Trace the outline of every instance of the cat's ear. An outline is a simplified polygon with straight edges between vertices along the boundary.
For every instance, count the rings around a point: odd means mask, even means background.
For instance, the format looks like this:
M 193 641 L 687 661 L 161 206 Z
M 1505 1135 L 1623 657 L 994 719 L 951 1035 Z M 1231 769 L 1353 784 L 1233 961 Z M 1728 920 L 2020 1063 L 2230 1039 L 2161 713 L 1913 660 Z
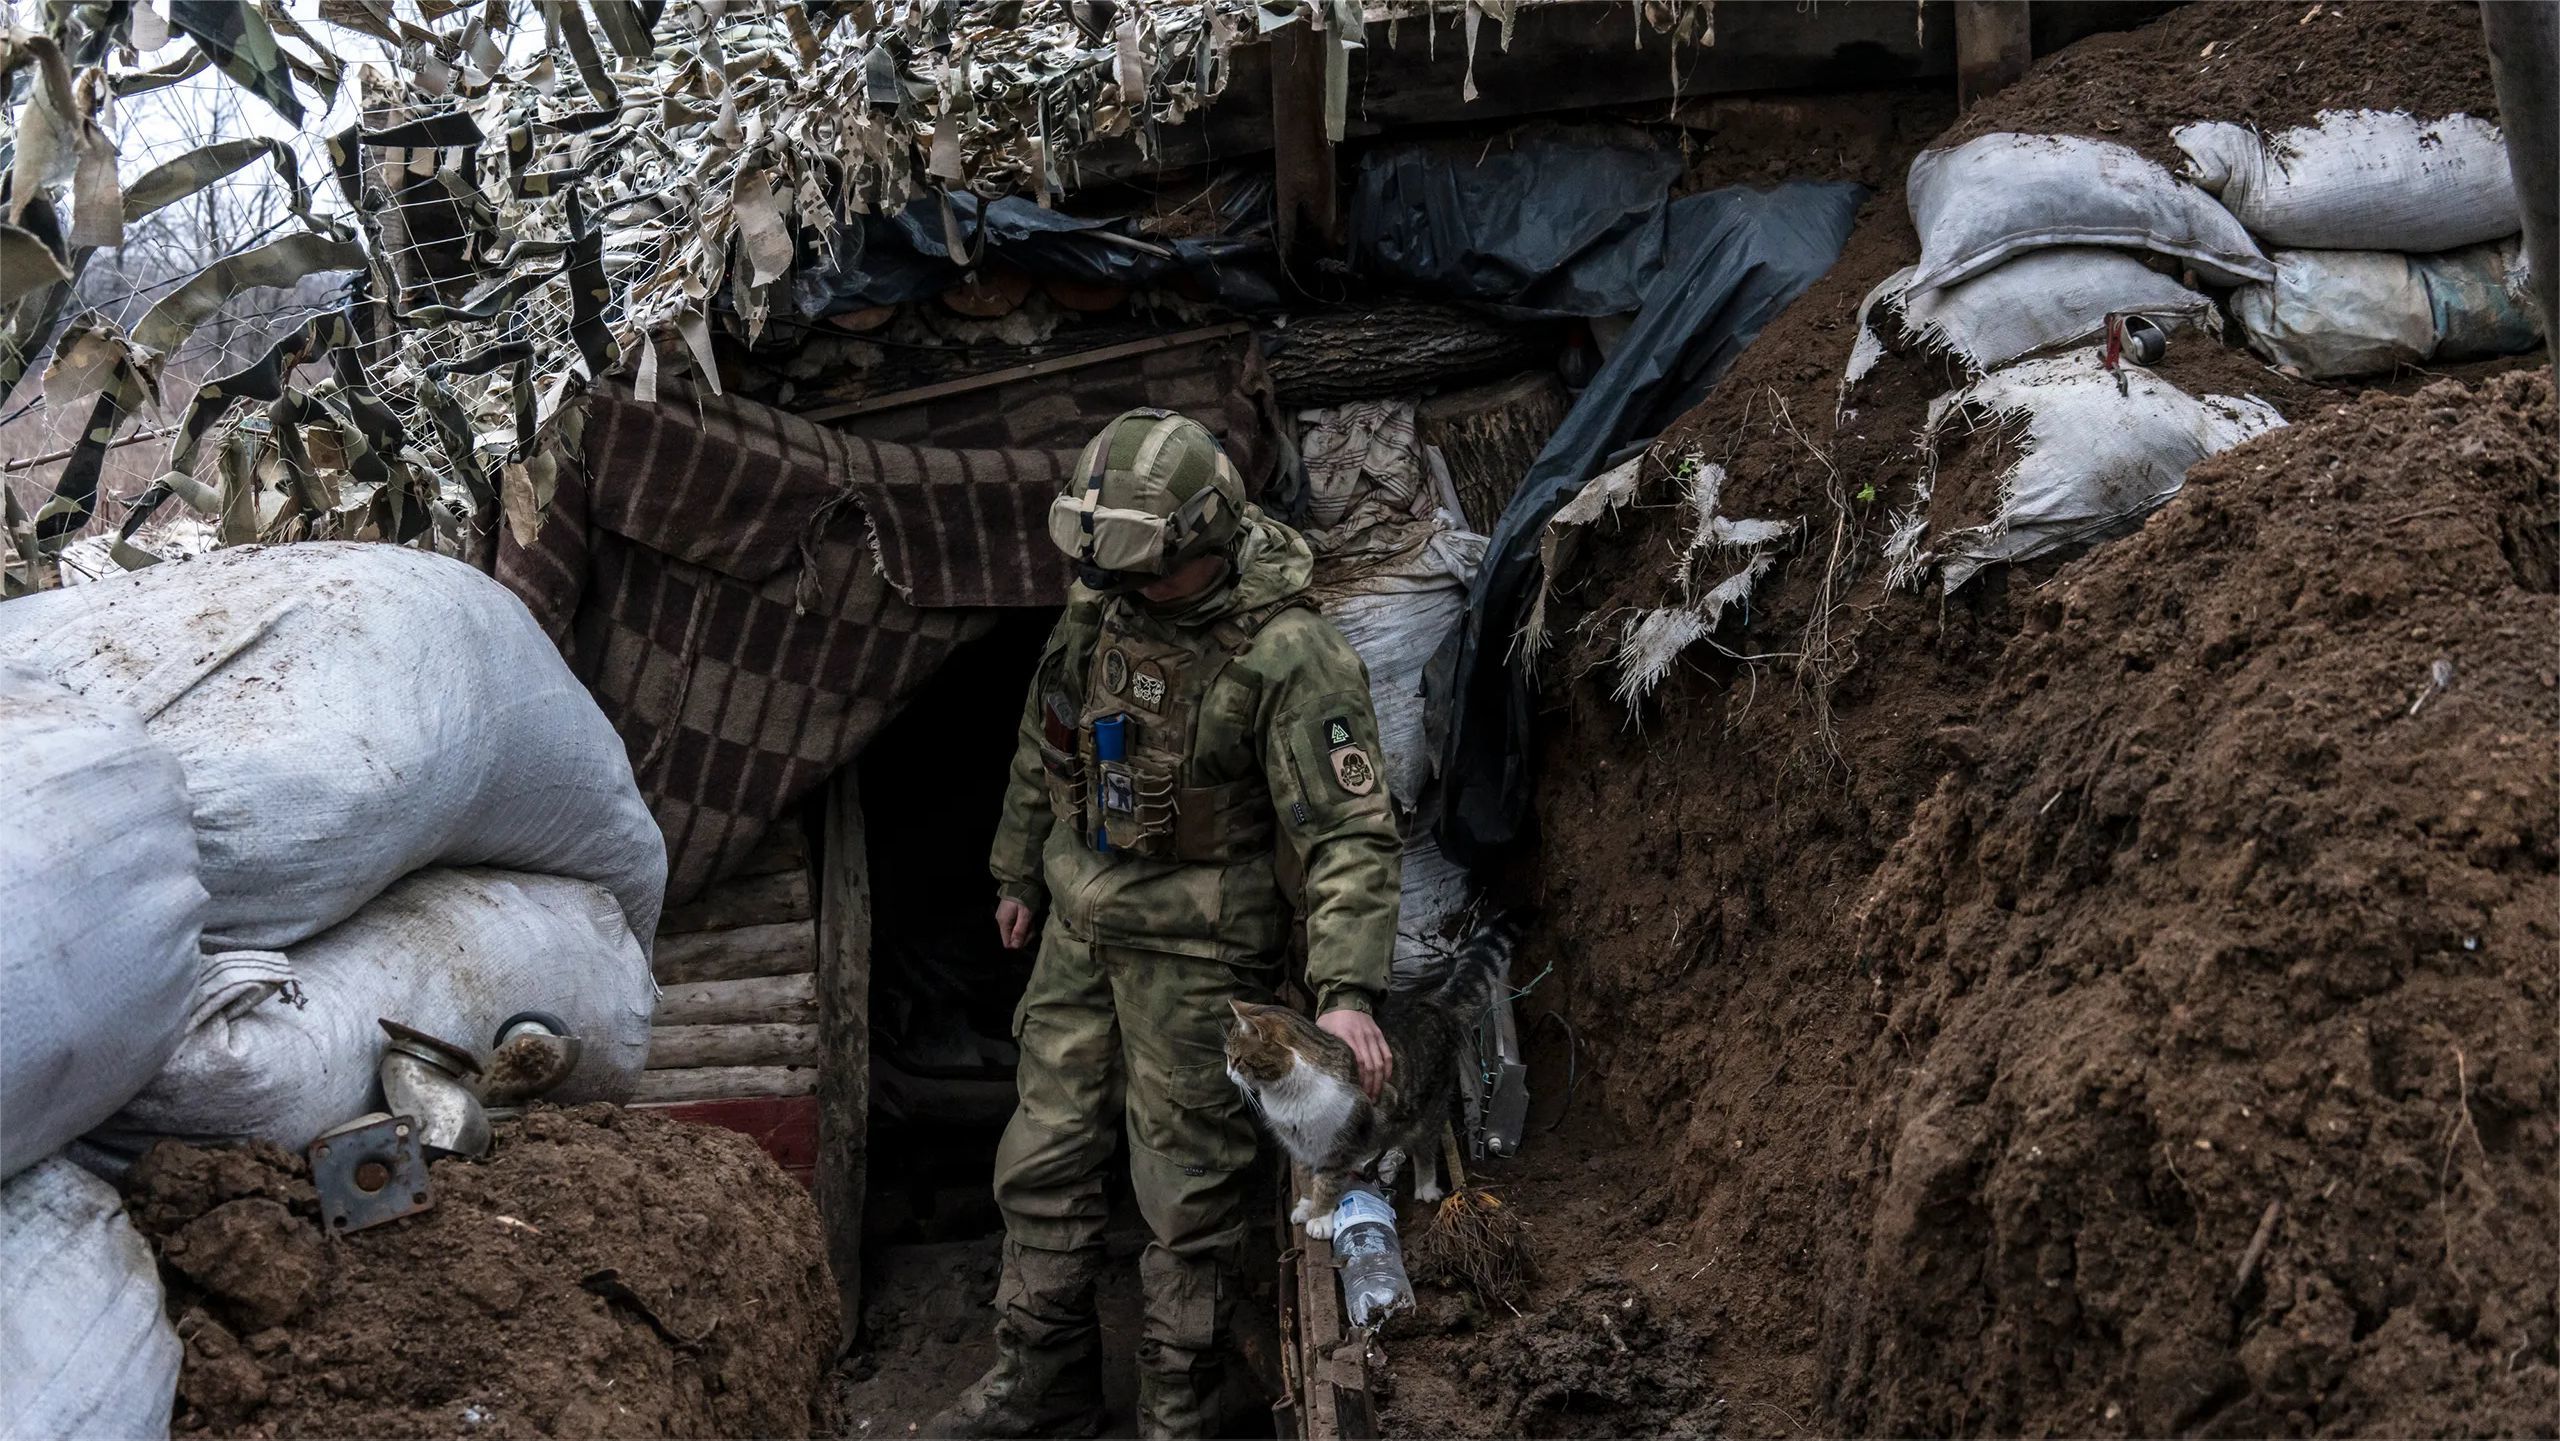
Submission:
M 1230 1003 L 1231 1010 L 1236 1020 L 1241 1022 L 1250 1023 L 1253 1017 L 1253 1010 L 1244 1002 L 1231 998 Z

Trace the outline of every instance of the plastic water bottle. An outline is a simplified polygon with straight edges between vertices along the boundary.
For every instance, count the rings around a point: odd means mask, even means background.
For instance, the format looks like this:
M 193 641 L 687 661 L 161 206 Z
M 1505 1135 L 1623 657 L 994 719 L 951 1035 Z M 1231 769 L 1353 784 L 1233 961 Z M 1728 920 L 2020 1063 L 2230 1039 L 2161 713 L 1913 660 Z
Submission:
M 1352 1327 L 1373 1327 L 1394 1313 L 1412 1308 L 1414 1297 L 1403 1259 L 1392 1205 L 1377 1188 L 1364 1184 L 1345 1189 L 1336 1205 L 1332 1246 L 1337 1258 L 1346 1314 Z

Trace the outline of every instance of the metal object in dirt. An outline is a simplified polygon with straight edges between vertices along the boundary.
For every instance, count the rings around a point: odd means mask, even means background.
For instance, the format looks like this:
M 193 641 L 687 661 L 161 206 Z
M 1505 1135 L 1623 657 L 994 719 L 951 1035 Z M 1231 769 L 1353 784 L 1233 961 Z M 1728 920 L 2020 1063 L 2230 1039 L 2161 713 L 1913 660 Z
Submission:
M 390 1040 L 378 1068 L 385 1105 L 395 1113 L 414 1117 L 419 1144 L 431 1150 L 475 1159 L 486 1153 L 493 1137 L 477 1089 L 482 1067 L 470 1051 L 385 1017 L 378 1022 Z
M 1477 1108 L 1480 1128 L 1471 1149 L 1478 1160 L 1487 1154 L 1506 1157 L 1517 1155 L 1525 1132 L 1529 1099 L 1527 1078 L 1511 996 L 1500 995 L 1491 1007 L 1487 1024 L 1478 1027 L 1480 1103 Z
M 514 1107 L 536 1099 L 557 1087 L 575 1067 L 582 1052 L 582 1043 L 558 1017 L 542 1012 L 524 1012 L 508 1019 L 497 1029 L 492 1055 L 484 1069 L 480 1095 L 485 1107 Z
M 426 1161 L 414 1117 L 376 1112 L 360 1117 L 319 1136 L 306 1153 L 325 1225 L 330 1234 L 348 1234 L 424 1211 L 432 1205 Z

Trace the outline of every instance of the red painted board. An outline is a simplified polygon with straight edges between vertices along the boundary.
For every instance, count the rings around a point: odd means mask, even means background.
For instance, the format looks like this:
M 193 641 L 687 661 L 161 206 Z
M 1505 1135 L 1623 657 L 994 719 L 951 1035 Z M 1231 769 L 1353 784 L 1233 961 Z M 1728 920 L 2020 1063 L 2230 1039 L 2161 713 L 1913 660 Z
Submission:
M 656 1111 L 675 1119 L 734 1130 L 751 1138 L 794 1178 L 813 1188 L 818 1151 L 818 1105 L 815 1096 L 758 1097 L 647 1104 L 636 1108 Z

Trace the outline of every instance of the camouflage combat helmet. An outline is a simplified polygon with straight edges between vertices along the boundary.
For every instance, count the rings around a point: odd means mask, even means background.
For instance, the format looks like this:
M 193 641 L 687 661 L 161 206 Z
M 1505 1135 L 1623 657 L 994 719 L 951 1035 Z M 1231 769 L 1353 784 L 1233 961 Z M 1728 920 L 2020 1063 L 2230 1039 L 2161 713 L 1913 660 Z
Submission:
M 1168 574 L 1197 557 L 1231 548 L 1243 525 L 1245 500 L 1243 481 L 1212 435 L 1196 421 L 1162 409 L 1138 408 L 1116 417 L 1088 443 L 1049 513 L 1049 538 L 1075 563 L 1080 581 L 1097 590 L 1126 589 Z

